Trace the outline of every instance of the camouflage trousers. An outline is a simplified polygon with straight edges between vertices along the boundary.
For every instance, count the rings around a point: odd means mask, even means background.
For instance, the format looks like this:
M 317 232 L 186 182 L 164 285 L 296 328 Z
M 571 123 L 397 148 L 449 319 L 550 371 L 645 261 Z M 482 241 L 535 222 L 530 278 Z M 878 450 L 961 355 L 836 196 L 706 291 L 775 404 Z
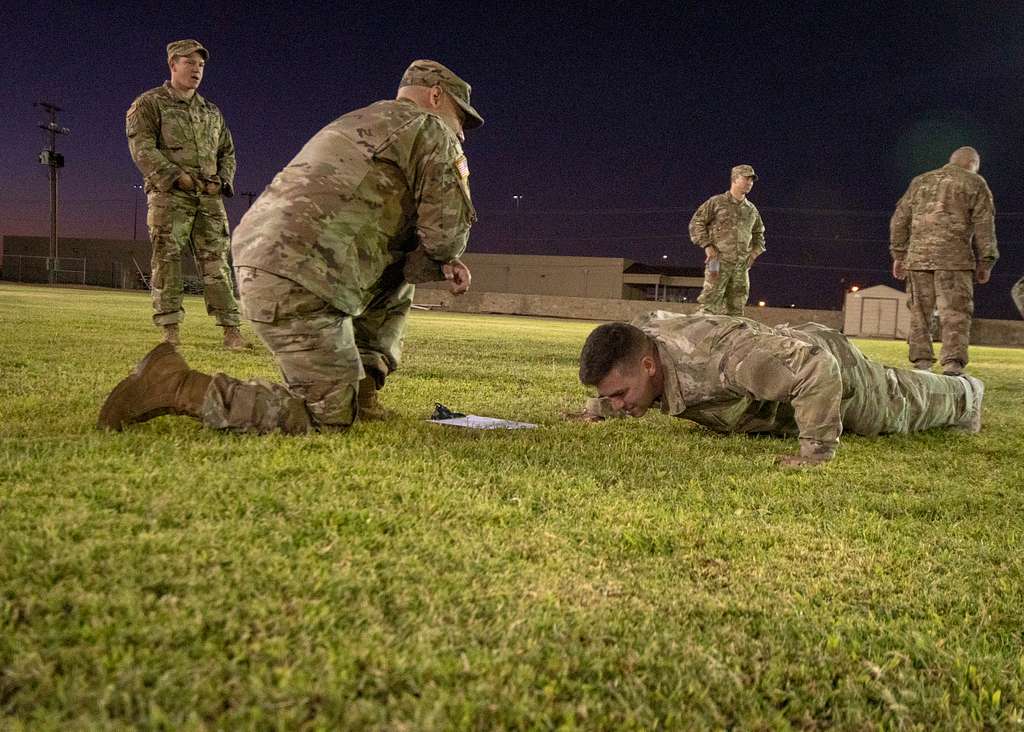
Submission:
M 962 367 L 968 364 L 968 349 L 974 305 L 973 296 L 974 272 L 970 270 L 910 270 L 908 274 L 909 305 L 911 312 L 911 324 L 908 340 L 910 362 L 934 361 L 931 330 L 932 315 L 937 306 L 938 310 L 942 345 L 940 353 L 940 363 L 945 367 Z
M 302 428 L 288 428 L 291 432 L 325 428 L 344 429 L 353 423 L 357 415 L 356 400 L 359 381 L 368 373 L 381 388 L 388 373 L 398 368 L 407 314 L 411 305 L 414 286 L 403 283 L 376 291 L 364 313 L 354 317 L 342 312 L 293 281 L 250 267 L 237 267 L 242 312 L 276 359 L 286 386 L 259 380 L 244 382 L 220 373 L 215 376 L 202 410 L 202 421 L 211 427 L 262 433 L 297 424 L 299 409 L 307 415 Z
M 1011 295 L 1015 304 L 1019 311 L 1023 319 L 1024 317 L 1024 277 L 1020 278 L 1011 289 Z
M 159 326 L 176 323 L 184 320 L 183 296 L 182 253 L 188 251 L 192 254 L 202 281 L 207 313 L 213 316 L 219 326 L 237 326 L 240 321 L 227 260 L 229 230 L 227 216 L 220 195 L 210 196 L 174 190 L 170 192 L 151 192 L 148 197 L 147 221 L 152 245 L 151 284 L 155 324 Z
M 966 380 L 959 377 L 945 376 L 923 371 L 888 367 L 870 360 L 844 336 L 836 331 L 814 323 L 809 323 L 795 328 L 780 328 L 775 330 L 791 333 L 828 351 L 838 362 L 843 388 L 840 410 L 843 429 L 854 434 L 869 436 L 894 433 L 908 433 L 955 425 L 967 416 L 971 408 Z
M 747 259 L 732 263 L 719 260 L 719 270 L 717 274 L 709 271 L 705 266 L 705 279 L 702 291 L 697 300 L 701 306 L 699 312 L 708 314 L 742 316 L 749 296 L 749 269 Z

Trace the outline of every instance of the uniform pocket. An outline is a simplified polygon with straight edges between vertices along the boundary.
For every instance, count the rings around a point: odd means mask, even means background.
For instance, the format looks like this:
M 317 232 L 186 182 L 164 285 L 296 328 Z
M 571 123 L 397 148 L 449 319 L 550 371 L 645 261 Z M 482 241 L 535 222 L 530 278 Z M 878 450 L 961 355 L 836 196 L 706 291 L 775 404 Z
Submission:
M 251 296 L 247 297 L 243 295 L 240 304 L 241 316 L 250 321 L 260 323 L 271 324 L 276 321 L 278 304 L 276 301 Z

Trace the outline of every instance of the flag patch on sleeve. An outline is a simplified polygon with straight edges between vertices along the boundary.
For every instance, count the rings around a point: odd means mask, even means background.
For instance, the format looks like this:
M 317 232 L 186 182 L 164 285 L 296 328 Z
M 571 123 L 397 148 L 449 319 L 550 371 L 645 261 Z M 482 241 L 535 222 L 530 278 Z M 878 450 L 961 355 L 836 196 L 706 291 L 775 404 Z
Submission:
M 455 165 L 461 178 L 467 180 L 470 174 L 467 157 L 461 156 L 455 161 Z

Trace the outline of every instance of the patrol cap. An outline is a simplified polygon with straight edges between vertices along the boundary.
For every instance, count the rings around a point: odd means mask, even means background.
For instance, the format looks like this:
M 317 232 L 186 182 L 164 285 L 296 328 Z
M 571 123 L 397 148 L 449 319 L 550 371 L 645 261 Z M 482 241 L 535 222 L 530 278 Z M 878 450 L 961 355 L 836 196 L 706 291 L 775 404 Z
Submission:
M 746 164 L 742 164 L 733 167 L 731 170 L 731 175 L 730 179 L 734 179 L 738 176 L 751 177 L 756 181 L 758 178 L 752 166 Z
M 168 61 L 170 61 L 176 56 L 187 56 L 194 52 L 198 52 L 203 57 L 204 61 L 208 61 L 209 57 L 209 52 L 197 41 L 193 39 L 186 39 L 169 43 L 166 47 Z
M 484 122 L 483 117 L 470 105 L 471 86 L 449 69 L 436 61 L 422 59 L 413 61 L 406 70 L 398 87 L 413 86 L 419 86 L 430 87 L 439 85 L 452 96 L 458 105 L 467 114 L 463 126 L 466 130 L 480 127 Z

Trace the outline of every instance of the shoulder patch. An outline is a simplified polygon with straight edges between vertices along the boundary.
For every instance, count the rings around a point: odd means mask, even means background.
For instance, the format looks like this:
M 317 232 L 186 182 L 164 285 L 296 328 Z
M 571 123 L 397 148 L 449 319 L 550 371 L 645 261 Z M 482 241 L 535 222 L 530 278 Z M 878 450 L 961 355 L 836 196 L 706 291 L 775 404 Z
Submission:
M 470 172 L 467 159 L 465 155 L 461 155 L 456 159 L 455 164 L 456 169 L 460 177 L 464 180 L 469 179 Z

